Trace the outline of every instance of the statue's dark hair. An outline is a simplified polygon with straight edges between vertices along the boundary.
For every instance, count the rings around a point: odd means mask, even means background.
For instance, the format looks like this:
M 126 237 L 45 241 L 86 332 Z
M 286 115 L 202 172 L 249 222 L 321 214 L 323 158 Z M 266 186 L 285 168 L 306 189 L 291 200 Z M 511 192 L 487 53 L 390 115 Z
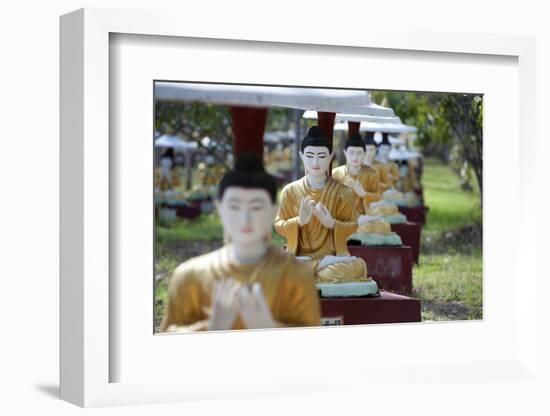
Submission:
M 382 134 L 382 140 L 379 144 L 379 146 L 385 145 L 390 146 L 391 146 L 390 142 L 389 141 L 389 133 L 385 132 L 383 133 Z
M 307 146 L 320 146 L 329 148 L 329 153 L 332 153 L 332 145 L 329 141 L 323 129 L 318 126 L 312 126 L 308 131 L 307 135 L 302 139 L 301 144 L 301 150 L 302 153 Z
M 360 134 L 358 133 L 357 133 L 347 139 L 346 143 L 345 141 L 344 149 L 346 149 L 351 146 L 352 147 L 359 147 L 363 148 L 364 151 L 365 149 L 365 144 Z
M 274 177 L 265 171 L 261 158 L 256 153 L 243 153 L 236 158 L 234 168 L 226 173 L 221 179 L 218 190 L 218 198 L 221 200 L 226 189 L 232 186 L 246 188 L 254 188 L 263 189 L 267 191 L 271 198 L 272 202 L 276 202 L 277 183 Z
M 168 157 L 174 160 L 174 152 L 173 148 L 167 148 L 162 154 L 160 159 Z
M 368 131 L 365 136 L 365 142 L 364 140 L 365 146 L 370 145 L 378 146 L 374 139 L 374 132 Z

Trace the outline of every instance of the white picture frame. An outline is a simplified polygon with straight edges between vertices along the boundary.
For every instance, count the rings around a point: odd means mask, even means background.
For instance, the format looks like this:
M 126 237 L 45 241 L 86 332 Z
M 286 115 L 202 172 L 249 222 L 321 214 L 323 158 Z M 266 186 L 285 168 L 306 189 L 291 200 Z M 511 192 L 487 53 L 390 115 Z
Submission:
M 516 142 L 533 143 L 536 137 L 534 104 L 536 91 L 534 38 L 473 33 L 434 33 L 427 30 L 370 29 L 368 35 L 357 38 L 346 32 L 338 36 L 319 30 L 303 31 L 293 29 L 277 32 L 256 28 L 245 36 L 232 31 L 230 26 L 204 27 L 186 18 L 186 25 L 181 25 L 184 16 L 172 13 L 127 11 L 100 9 L 83 9 L 61 17 L 61 337 L 60 341 L 61 379 L 61 398 L 82 407 L 182 401 L 204 398 L 327 392 L 356 388 L 360 383 L 374 389 L 377 384 L 392 384 L 397 378 L 403 387 L 412 389 L 435 382 L 455 381 L 476 383 L 497 380 L 538 383 L 536 354 L 537 342 L 536 312 L 537 308 L 536 292 L 537 274 L 534 250 L 529 249 L 536 240 L 536 217 L 527 214 L 536 186 L 528 179 L 535 159 L 534 146 L 519 146 L 517 165 L 518 203 L 511 209 L 521 220 L 516 234 L 518 251 L 511 277 L 516 278 L 520 265 L 523 275 L 514 300 L 514 345 L 491 361 L 484 356 L 467 361 L 441 361 L 437 363 L 418 360 L 413 367 L 394 365 L 386 361 L 369 368 L 367 377 L 363 366 L 314 370 L 310 367 L 296 367 L 294 371 L 265 372 L 247 380 L 246 373 L 234 382 L 234 375 L 222 369 L 218 379 L 212 380 L 213 371 L 196 372 L 178 381 L 152 379 L 139 382 L 110 382 L 110 365 L 119 358 L 110 348 L 110 311 L 114 310 L 109 277 L 116 259 L 109 258 L 110 230 L 113 219 L 110 214 L 110 172 L 113 168 L 109 153 L 110 117 L 109 39 L 112 34 L 137 35 L 256 42 L 275 42 L 283 50 L 291 45 L 332 45 L 335 52 L 339 48 L 367 48 L 407 53 L 434 52 L 442 59 L 454 54 L 503 56 L 517 59 L 519 93 L 516 113 L 518 130 L 513 133 Z M 389 344 L 393 338 L 383 326 L 367 332 L 364 327 L 331 329 L 320 336 L 325 340 L 344 334 L 358 343 L 368 342 L 364 334 L 386 334 Z M 247 333 L 250 342 L 261 337 L 281 337 L 281 332 L 260 332 Z M 294 335 L 311 337 L 313 332 L 296 330 Z M 402 325 L 403 331 L 418 331 L 418 326 Z M 484 329 L 475 323 L 467 323 L 474 331 Z M 229 334 L 207 334 L 212 338 Z

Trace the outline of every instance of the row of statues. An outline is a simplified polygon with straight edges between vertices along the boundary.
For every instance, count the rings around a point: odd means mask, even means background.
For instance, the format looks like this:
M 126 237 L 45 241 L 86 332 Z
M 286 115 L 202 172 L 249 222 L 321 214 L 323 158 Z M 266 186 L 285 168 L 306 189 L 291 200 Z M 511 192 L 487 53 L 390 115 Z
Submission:
M 382 199 L 385 193 L 394 189 L 400 175 L 384 156 L 383 146 L 379 146 L 380 160 L 375 162 L 377 148 L 371 136 L 365 143 L 359 135 L 351 137 L 345 144 L 346 165 L 329 172 L 333 156 L 332 145 L 321 127 L 313 126 L 301 143 L 300 155 L 305 171 L 304 177 L 288 184 L 281 190 L 279 206 L 276 202 L 277 186 L 275 179 L 265 171 L 261 160 L 256 155 L 244 154 L 237 158 L 234 168 L 224 175 L 219 184 L 216 204 L 223 225 L 225 245 L 220 249 L 186 261 L 176 268 L 171 279 L 166 312 L 161 324 L 161 331 L 181 331 L 268 328 L 287 326 L 315 326 L 320 324 L 319 292 L 361 295 L 377 295 L 377 283 L 368 276 L 367 265 L 363 259 L 351 256 L 347 246 L 348 239 L 355 234 L 392 234 L 386 218 L 397 214 L 397 206 Z M 272 226 L 287 241 L 286 250 L 271 246 Z

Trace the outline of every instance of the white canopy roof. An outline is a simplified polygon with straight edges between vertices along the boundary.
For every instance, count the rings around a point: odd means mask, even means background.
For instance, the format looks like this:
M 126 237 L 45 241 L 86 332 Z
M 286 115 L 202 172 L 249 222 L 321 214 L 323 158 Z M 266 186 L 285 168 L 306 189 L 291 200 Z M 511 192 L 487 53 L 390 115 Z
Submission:
M 406 160 L 420 158 L 423 156 L 420 153 L 406 148 L 404 145 L 401 145 L 396 148 L 392 149 L 389 154 L 389 158 L 392 160 Z
M 166 134 L 161 136 L 155 140 L 155 147 L 162 147 L 178 149 L 185 150 L 196 149 L 199 145 L 195 142 L 187 142 L 175 135 L 170 135 Z
M 368 131 L 375 132 L 402 133 L 416 131 L 416 127 L 412 126 L 405 125 L 400 122 L 398 117 L 398 122 L 386 123 L 366 122 L 364 121 L 360 123 L 359 131 L 362 132 Z M 348 123 L 342 121 L 334 124 L 334 130 L 339 131 L 348 131 Z
M 418 129 L 414 126 L 402 124 L 401 121 L 397 116 L 398 121 L 395 123 L 383 123 L 365 122 L 361 122 L 360 131 L 366 131 L 388 133 L 399 133 L 414 132 Z
M 155 99 L 162 100 L 199 101 L 224 105 L 238 105 L 256 107 L 266 107 L 270 106 L 332 112 L 353 112 L 359 112 L 366 115 L 393 116 L 393 110 L 372 103 L 367 91 L 331 89 L 258 86 L 252 86 L 217 84 L 196 84 L 173 82 L 156 82 L 155 87 Z
M 388 116 L 371 115 L 363 114 L 341 113 L 337 113 L 335 117 L 335 123 L 342 122 L 353 121 L 357 122 L 366 121 L 382 123 L 395 123 L 399 122 L 399 118 L 394 116 L 393 110 L 385 107 L 377 106 L 376 104 L 372 104 L 373 108 L 382 108 L 384 112 L 392 115 Z M 317 119 L 318 115 L 316 111 L 305 111 L 302 118 L 309 119 Z
M 395 145 L 404 145 L 406 144 L 406 140 L 393 136 L 389 136 L 389 140 L 390 144 Z

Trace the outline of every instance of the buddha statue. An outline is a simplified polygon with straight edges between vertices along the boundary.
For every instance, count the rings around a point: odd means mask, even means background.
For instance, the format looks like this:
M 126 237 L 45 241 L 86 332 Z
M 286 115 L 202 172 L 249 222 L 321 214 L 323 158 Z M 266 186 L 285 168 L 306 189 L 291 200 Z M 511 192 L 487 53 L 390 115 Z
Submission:
M 259 157 L 251 154 L 243 154 L 236 159 L 235 167 L 224 175 L 219 185 L 216 204 L 222 222 L 226 244 L 220 249 L 183 262 L 174 271 L 169 285 L 167 309 L 161 323 L 161 331 L 186 332 L 204 330 L 217 330 L 309 326 L 320 326 L 320 303 L 315 281 L 316 263 L 297 260 L 294 255 L 271 245 L 272 226 L 276 208 L 275 202 L 277 190 L 275 179 L 266 173 Z
M 155 193 L 160 196 L 169 199 L 175 196 L 175 189 L 181 184 L 179 171 L 174 164 L 174 158 L 173 149 L 168 149 L 162 156 L 160 160 L 160 165 L 155 172 Z
M 383 190 L 382 199 L 388 201 L 393 202 L 399 205 L 404 199 L 404 194 L 397 189 L 397 183 L 400 177 L 398 164 L 390 160 L 389 156 L 391 149 L 391 145 L 388 139 L 388 133 L 383 133 L 383 137 L 382 142 L 378 145 L 377 160 L 374 166 L 378 173 L 381 181 Z
M 416 191 L 418 182 L 415 173 L 409 167 L 408 160 L 403 160 L 398 163 L 399 167 L 399 172 L 400 176 L 397 183 L 397 187 L 404 195 L 403 199 L 406 206 L 413 207 L 422 205 L 422 201 L 417 192 Z
M 210 194 L 214 195 L 216 191 L 217 185 L 221 178 L 221 172 L 212 155 L 207 155 L 204 161 L 198 166 L 202 165 L 202 170 L 199 171 L 199 180 L 202 188 L 209 196 Z
M 367 207 L 365 207 L 365 214 L 367 215 L 383 217 L 381 218 L 390 224 L 405 223 L 407 218 L 399 212 L 398 206 L 394 203 L 383 199 L 383 192 L 388 190 L 389 186 L 389 178 L 393 175 L 387 175 L 385 170 L 380 162 L 376 161 L 376 156 L 380 149 L 377 149 L 377 145 L 374 140 L 374 132 L 367 132 L 365 140 L 365 156 L 363 161 L 363 165 L 374 170 L 378 174 L 379 184 L 379 191 L 376 200 L 372 199 Z M 383 156 L 381 158 L 385 159 L 384 152 L 389 159 L 389 146 L 382 149 Z M 383 182 L 381 174 L 385 175 L 384 177 L 387 182 Z M 389 169 L 394 170 L 394 168 Z
M 344 153 L 347 163 L 332 170 L 332 177 L 352 189 L 356 197 L 356 207 L 358 214 L 358 230 L 350 237 L 361 241 L 366 245 L 402 245 L 400 237 L 392 231 L 389 223 L 383 220 L 381 215 L 374 213 L 370 205 L 374 202 L 379 201 L 381 197 L 380 183 L 378 174 L 374 168 L 363 164 L 365 157 L 365 143 L 359 133 L 346 140 L 344 147 Z M 378 211 L 383 211 L 382 206 Z
M 328 175 L 328 171 L 333 154 L 331 145 L 323 130 L 316 125 L 309 129 L 307 136 L 302 141 L 300 147 L 300 156 L 304 166 L 305 176 L 286 185 L 281 191 L 280 206 L 275 219 L 275 230 L 286 239 L 288 250 L 300 258 L 318 260 L 317 279 L 319 283 L 363 282 L 365 288 L 369 287 L 373 294 L 377 292 L 376 282 L 367 277 L 366 263 L 361 259 L 350 255 L 347 246 L 347 238 L 357 230 L 356 200 L 353 190 Z

